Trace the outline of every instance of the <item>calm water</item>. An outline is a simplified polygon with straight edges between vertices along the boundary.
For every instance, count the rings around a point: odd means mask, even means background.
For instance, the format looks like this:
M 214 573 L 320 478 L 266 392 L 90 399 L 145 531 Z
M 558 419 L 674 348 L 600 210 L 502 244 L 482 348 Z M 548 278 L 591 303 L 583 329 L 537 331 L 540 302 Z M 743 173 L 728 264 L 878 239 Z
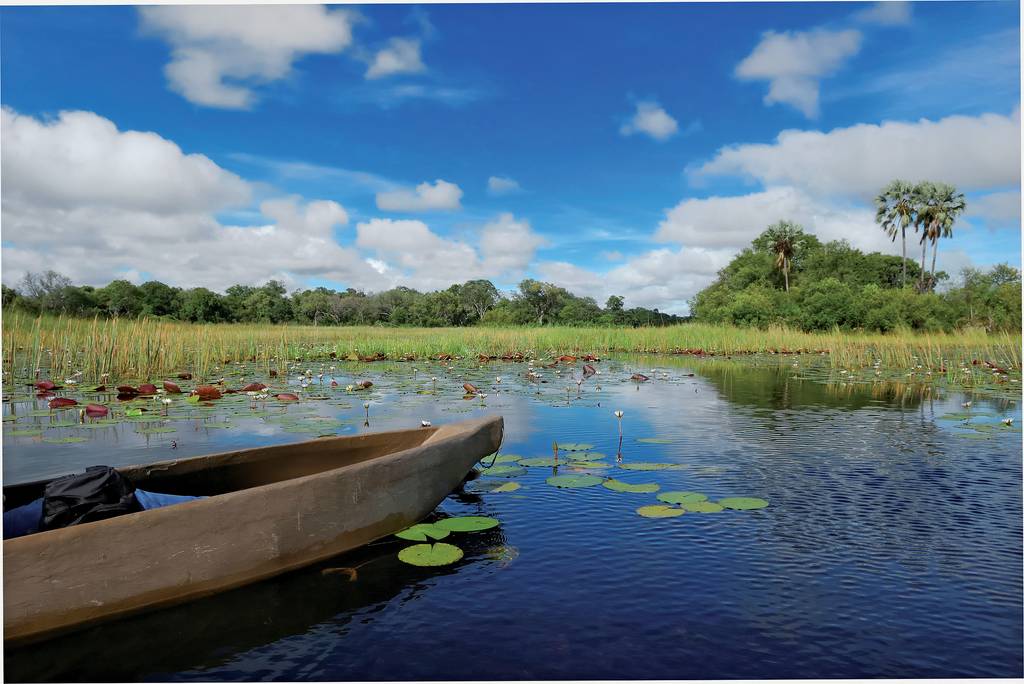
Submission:
M 99 429 L 47 428 L 43 435 L 86 435 L 86 442 L 58 445 L 8 434 L 26 422 L 48 423 L 40 415 L 4 425 L 3 473 L 7 482 L 35 479 L 98 463 L 127 464 L 312 437 L 313 415 L 339 420 L 325 424 L 339 434 L 443 422 L 494 412 L 506 417 L 504 453 L 549 457 L 552 442 L 587 442 L 608 455 L 605 476 L 719 497 L 751 495 L 771 501 L 768 509 L 654 519 L 637 516 L 635 508 L 657 502 L 654 494 L 617 493 L 601 487 L 563 491 L 544 483 L 552 468 L 530 468 L 516 493 L 482 492 L 480 479 L 448 497 L 438 508 L 445 515 L 489 515 L 502 521 L 497 529 L 448 539 L 464 548 L 465 559 L 444 569 L 417 569 L 395 558 L 407 542 L 386 540 L 305 570 L 198 602 L 101 627 L 65 639 L 5 654 L 7 680 L 233 680 L 630 679 L 1022 676 L 1022 482 L 1020 433 L 998 423 L 1007 416 L 1021 423 L 1020 401 L 949 394 L 922 398 L 866 384 L 828 385 L 796 378 L 788 362 L 779 368 L 649 357 L 604 361 L 578 394 L 570 371 L 542 370 L 544 383 L 525 382 L 525 363 L 451 369 L 422 365 L 414 377 L 410 364 L 363 366 L 358 376 L 335 371 L 341 389 L 321 392 L 330 399 L 265 409 L 270 415 L 247 418 L 248 400 L 238 396 L 204 419 L 172 412 L 174 432 L 139 435 L 139 423 Z M 686 463 L 686 469 L 640 472 L 616 467 L 618 435 L 614 410 L 624 410 L 622 462 Z M 462 400 L 459 388 L 466 379 L 485 389 L 487 399 Z M 369 393 L 346 394 L 343 386 L 364 377 L 377 383 Z M 640 386 L 626 379 L 638 369 L 653 378 Z M 355 582 L 331 568 L 357 568 Z M 970 420 L 955 416 L 970 397 Z M 233 428 L 209 429 L 228 414 Z M 368 399 L 370 428 L 362 426 Z

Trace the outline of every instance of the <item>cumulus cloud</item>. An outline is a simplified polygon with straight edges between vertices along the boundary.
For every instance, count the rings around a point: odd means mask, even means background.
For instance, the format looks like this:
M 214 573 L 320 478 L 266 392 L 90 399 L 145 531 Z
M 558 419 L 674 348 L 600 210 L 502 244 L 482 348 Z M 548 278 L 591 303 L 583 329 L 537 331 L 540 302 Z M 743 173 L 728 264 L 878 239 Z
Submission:
M 684 247 L 679 249 L 661 248 L 630 258 L 627 262 L 604 273 L 589 270 L 567 262 L 551 261 L 538 263 L 537 269 L 542 279 L 559 285 L 581 296 L 592 296 L 601 304 L 612 294 L 625 297 L 627 306 L 641 306 L 659 309 L 668 313 L 684 314 L 688 312 L 687 300 L 713 281 L 718 271 L 726 265 L 733 254 L 731 250 Z
M 1018 189 L 1009 191 L 995 192 L 975 198 L 969 198 L 967 210 L 963 216 L 969 220 L 978 220 L 990 228 L 1008 228 L 1019 230 L 1021 225 L 1021 193 Z
M 358 247 L 374 251 L 378 271 L 391 276 L 393 284 L 402 284 L 422 290 L 444 289 L 454 283 L 479 278 L 493 279 L 504 275 L 517 276 L 530 264 L 537 248 L 545 244 L 543 238 L 533 233 L 527 220 L 516 220 L 512 214 L 502 214 L 493 221 L 485 225 L 481 231 L 478 249 L 463 241 L 449 239 L 432 232 L 425 222 L 417 220 L 373 219 L 356 225 Z
M 376 196 L 376 203 L 378 208 L 385 211 L 408 212 L 435 211 L 447 211 L 461 209 L 460 201 L 463 193 L 458 185 L 438 179 L 434 183 L 424 182 L 411 189 L 404 188 L 392 191 L 379 192 Z
M 880 2 L 876 2 L 869 7 L 854 14 L 854 19 L 863 23 L 887 26 L 896 26 L 910 24 L 912 11 L 911 3 L 903 0 L 884 0 Z
M 847 59 L 859 52 L 862 36 L 859 31 L 850 29 L 839 31 L 816 29 L 808 32 L 765 32 L 756 47 L 735 69 L 735 76 L 742 80 L 763 80 L 769 82 L 769 89 L 764 99 L 765 104 L 783 103 L 794 107 L 812 119 L 819 114 L 819 84 L 821 79 L 835 73 Z
M 520 185 L 516 180 L 506 177 L 491 176 L 488 180 L 488 193 L 493 196 L 500 196 L 514 193 L 520 191 Z
M 663 142 L 677 133 L 678 129 L 677 121 L 664 110 L 658 103 L 651 101 L 637 102 L 636 111 L 631 119 L 621 126 L 620 133 L 625 136 L 643 133 L 658 141 Z
M 252 106 L 256 98 L 253 86 L 281 79 L 288 75 L 295 61 L 308 54 L 332 54 L 341 52 L 351 44 L 353 15 L 348 11 L 315 5 L 179 6 L 162 5 L 139 8 L 143 30 L 166 40 L 172 47 L 171 61 L 164 69 L 172 89 L 193 103 L 210 107 L 244 109 Z
M 775 187 L 764 191 L 742 195 L 684 200 L 666 212 L 655 233 L 655 240 L 709 248 L 729 249 L 734 252 L 745 247 L 770 224 L 782 219 L 794 221 L 823 240 L 845 239 L 855 246 L 870 251 L 892 252 L 892 244 L 875 223 L 873 210 L 867 205 L 855 205 L 812 196 L 799 189 L 791 187 Z
M 952 116 L 935 121 L 924 119 L 914 122 L 885 122 L 881 124 L 860 124 L 827 132 L 792 130 L 781 131 L 773 144 L 743 144 L 721 148 L 710 161 L 690 172 L 695 177 L 719 175 L 742 176 L 770 185 L 791 185 L 816 193 L 859 196 L 868 199 L 893 178 L 904 178 L 911 181 L 933 179 L 951 183 L 964 190 L 1020 185 L 1020 109 L 1007 116 L 989 113 L 978 116 Z
M 152 132 L 119 131 L 112 122 L 90 112 L 65 112 L 50 122 L 3 109 L 0 122 L 4 143 L 0 151 L 2 172 L 3 282 L 14 284 L 28 271 L 55 269 L 78 283 L 102 285 L 117 277 L 150 278 L 185 287 L 203 286 L 218 290 L 237 282 L 251 283 L 276 278 L 291 282 L 308 275 L 370 288 L 386 282 L 354 250 L 342 248 L 334 238 L 333 231 L 349 221 L 344 208 L 332 201 L 307 202 L 295 197 L 266 200 L 259 207 L 260 226 L 224 226 L 216 217 L 219 212 L 249 203 L 250 184 L 201 155 L 184 153 L 176 144 Z
M 378 51 L 374 57 L 365 75 L 366 79 L 375 79 L 398 74 L 411 74 L 424 72 L 426 68 L 421 59 L 421 42 L 417 39 L 398 37 L 390 39 L 387 47 Z

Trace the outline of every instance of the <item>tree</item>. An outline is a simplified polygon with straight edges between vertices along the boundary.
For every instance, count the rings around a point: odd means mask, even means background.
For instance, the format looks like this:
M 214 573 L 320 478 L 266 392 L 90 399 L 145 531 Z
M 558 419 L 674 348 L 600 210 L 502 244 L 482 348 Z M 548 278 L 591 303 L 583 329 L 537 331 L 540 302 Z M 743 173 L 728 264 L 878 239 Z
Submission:
M 205 288 L 193 288 L 182 293 L 179 314 L 182 319 L 194 322 L 219 322 L 231 319 L 231 313 L 228 308 L 224 297 Z
M 55 312 L 64 310 L 66 289 L 72 286 L 71 280 L 65 276 L 53 270 L 49 270 L 44 273 L 27 272 L 21 281 L 20 288 L 22 295 L 41 311 Z
M 143 300 L 138 288 L 132 283 L 126 280 L 116 280 L 97 291 L 97 299 L 110 315 L 116 317 L 134 317 L 139 315 L 143 308 Z
M 920 290 L 933 289 L 936 281 L 936 260 L 939 238 L 952 236 L 952 228 L 956 219 L 966 208 L 966 201 L 963 193 L 958 192 L 954 186 L 943 183 L 923 182 L 916 186 L 914 192 L 917 220 L 922 228 L 922 260 L 921 264 L 922 278 L 920 285 Z M 926 240 L 931 242 L 933 250 L 931 273 L 929 283 L 924 282 L 925 259 L 927 247 Z
M 519 285 L 519 298 L 532 312 L 538 324 L 543 325 L 546 318 L 550 317 L 554 311 L 558 310 L 568 296 L 568 292 L 562 288 L 552 284 L 525 278 Z
M 177 316 L 181 290 L 167 285 L 158 281 L 148 281 L 139 286 L 138 289 L 142 304 L 142 313 L 154 316 Z
M 767 230 L 760 236 L 767 250 L 775 256 L 775 265 L 783 274 L 785 282 L 785 290 L 789 292 L 789 274 L 793 258 L 804 247 L 805 235 L 802 227 L 792 222 L 782 220 L 769 226 Z
M 895 242 L 897 236 L 901 236 L 903 269 L 901 282 L 902 286 L 906 286 L 906 229 L 914 220 L 916 210 L 914 188 L 910 183 L 902 180 L 893 180 L 876 198 L 876 220 Z
M 605 309 L 612 312 L 618 312 L 623 310 L 624 304 L 624 298 L 616 295 L 610 295 L 606 301 L 605 305 Z
M 487 311 L 494 307 L 500 299 L 500 293 L 489 280 L 480 279 L 466 282 L 461 288 L 460 297 L 463 306 L 474 313 L 477 321 L 482 320 Z

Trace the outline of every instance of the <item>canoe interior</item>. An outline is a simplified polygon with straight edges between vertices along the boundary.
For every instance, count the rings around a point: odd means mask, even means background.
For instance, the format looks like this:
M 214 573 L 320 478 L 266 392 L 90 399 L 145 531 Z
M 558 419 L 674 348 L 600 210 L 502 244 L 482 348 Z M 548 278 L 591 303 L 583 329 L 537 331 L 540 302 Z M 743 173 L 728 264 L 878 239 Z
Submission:
M 140 488 L 161 493 L 200 496 L 211 496 L 265 485 L 351 465 L 399 451 L 420 446 L 440 428 L 418 428 L 420 429 L 375 433 L 356 436 L 324 438 L 298 443 L 255 448 L 156 463 L 117 468 Z M 55 478 L 4 486 L 4 511 L 28 503 L 42 496 L 46 483 Z

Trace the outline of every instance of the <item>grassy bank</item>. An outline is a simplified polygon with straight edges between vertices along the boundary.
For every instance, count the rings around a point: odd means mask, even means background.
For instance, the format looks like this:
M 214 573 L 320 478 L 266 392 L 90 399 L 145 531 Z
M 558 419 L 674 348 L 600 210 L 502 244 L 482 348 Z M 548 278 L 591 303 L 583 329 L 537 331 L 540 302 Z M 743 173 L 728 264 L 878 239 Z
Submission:
M 926 368 L 951 372 L 960 364 L 986 360 L 1015 373 L 1020 370 L 1021 334 L 992 334 L 973 329 L 954 334 L 915 334 L 805 333 L 785 328 L 762 330 L 690 323 L 660 328 L 404 328 L 281 326 L 242 324 L 195 324 L 141 319 L 125 320 L 32 317 L 18 311 L 3 316 L 3 358 L 5 370 L 48 368 L 55 377 L 82 371 L 85 381 L 98 380 L 104 372 L 114 377 L 148 378 L 186 369 L 202 376 L 227 361 L 255 361 L 270 368 L 281 365 L 284 360 L 371 357 L 423 360 L 447 353 L 453 357 L 508 356 L 542 359 L 561 354 L 604 354 L 615 352 L 735 354 L 756 353 L 827 353 L 833 366 L 847 368 L 865 367 L 880 361 L 885 368 Z

